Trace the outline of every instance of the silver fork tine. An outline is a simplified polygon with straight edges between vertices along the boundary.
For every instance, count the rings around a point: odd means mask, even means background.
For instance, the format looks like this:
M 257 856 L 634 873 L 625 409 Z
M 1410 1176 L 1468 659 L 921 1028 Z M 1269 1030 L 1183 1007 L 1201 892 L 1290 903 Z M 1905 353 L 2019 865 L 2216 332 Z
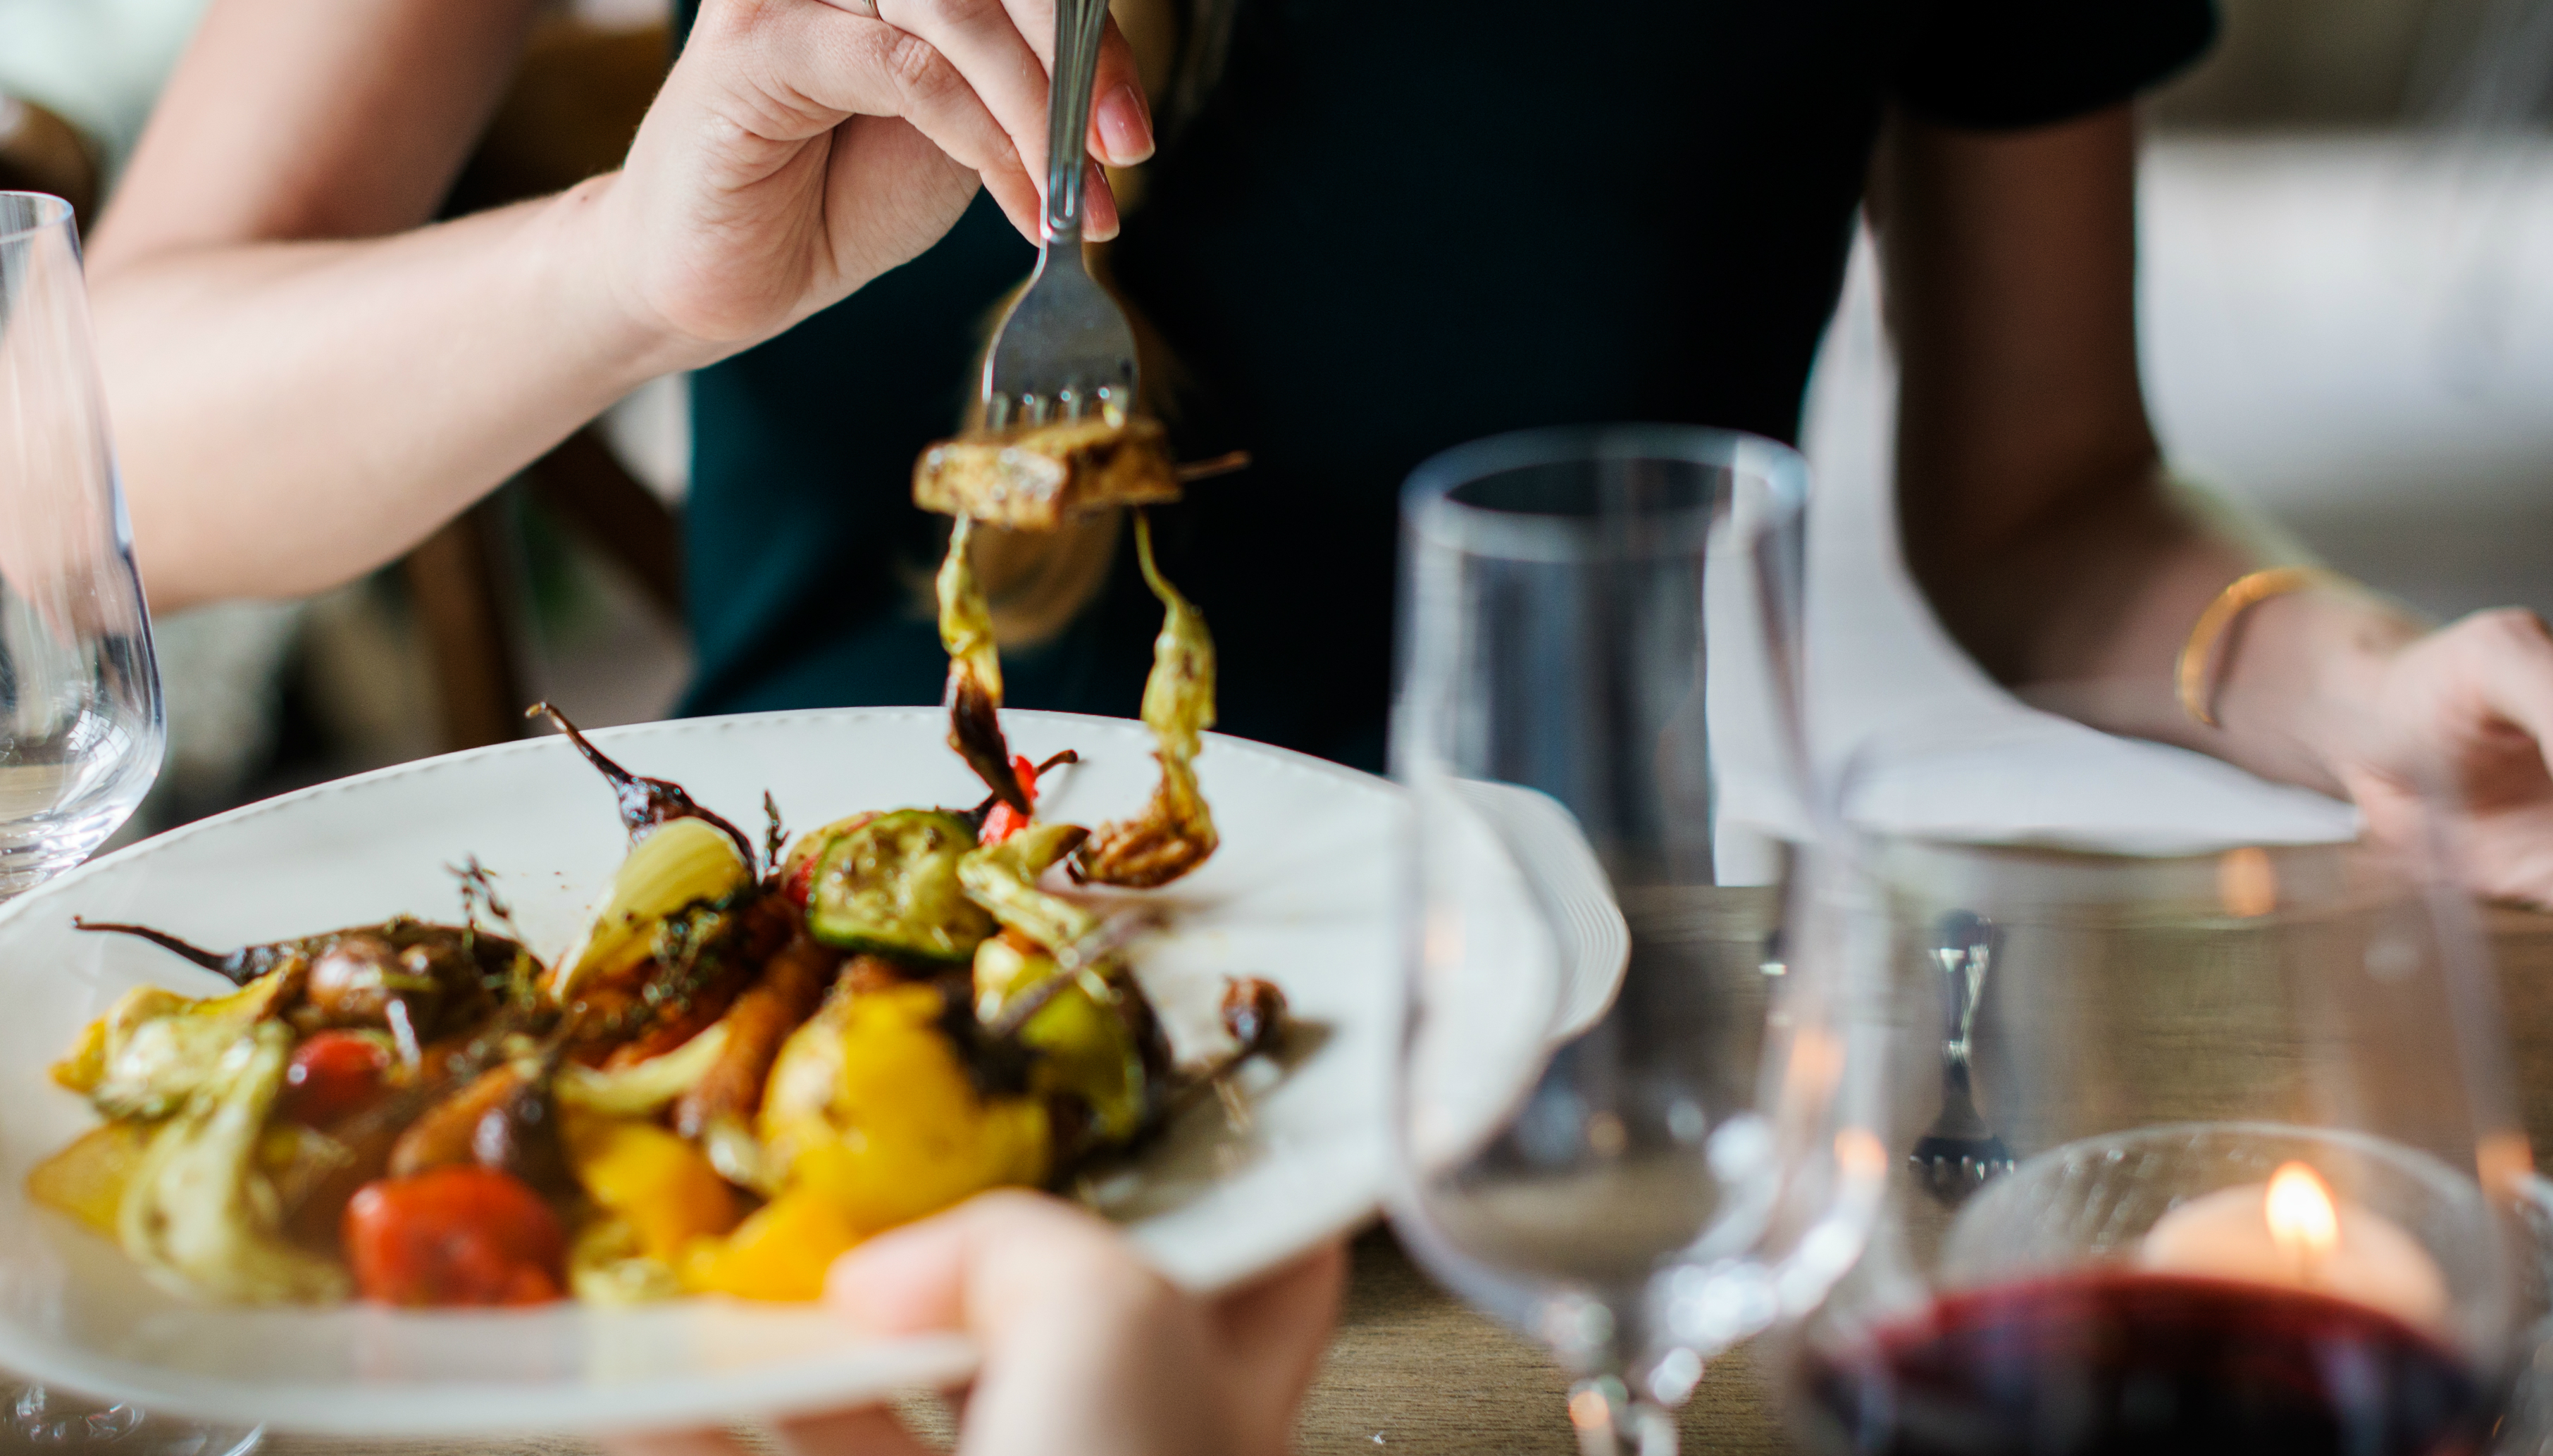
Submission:
M 1048 182 L 1039 268 L 1007 315 L 987 354 L 982 389 L 986 425 L 997 430 L 1015 422 L 1081 417 L 1095 403 L 1102 412 L 1123 413 L 1135 399 L 1138 372 L 1132 332 L 1121 310 L 1088 273 L 1081 254 L 1082 209 L 1087 162 L 1085 145 L 1098 54 L 1107 12 L 1106 0 L 1057 0 L 1055 54 L 1050 100 Z

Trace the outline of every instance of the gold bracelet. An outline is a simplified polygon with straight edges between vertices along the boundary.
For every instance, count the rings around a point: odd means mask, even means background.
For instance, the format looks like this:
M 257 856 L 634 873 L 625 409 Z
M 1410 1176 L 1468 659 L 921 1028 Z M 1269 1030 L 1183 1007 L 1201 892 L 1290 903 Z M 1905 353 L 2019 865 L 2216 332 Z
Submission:
M 2317 587 L 2348 585 L 2349 579 L 2325 568 L 2306 566 L 2280 566 L 2254 571 L 2235 580 L 2221 591 L 2199 616 L 2175 662 L 2175 679 L 2178 701 L 2185 712 L 2195 723 L 2212 728 L 2220 726 L 2211 709 L 2218 647 L 2231 627 L 2249 609 L 2272 598 Z

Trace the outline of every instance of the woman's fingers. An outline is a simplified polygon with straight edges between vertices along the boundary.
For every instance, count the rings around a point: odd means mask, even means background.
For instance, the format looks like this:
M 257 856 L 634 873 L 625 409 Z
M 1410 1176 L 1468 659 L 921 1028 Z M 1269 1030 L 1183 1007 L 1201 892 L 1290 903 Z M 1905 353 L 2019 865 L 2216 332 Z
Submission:
M 977 174 L 949 157 L 910 123 L 899 117 L 855 117 L 840 129 L 828 161 L 825 226 L 834 242 L 836 263 L 850 279 L 872 278 L 926 251 L 944 234 L 946 220 L 960 215 L 981 181 Z M 1005 188 L 989 188 L 1008 214 L 1035 218 L 1039 200 L 1021 179 L 1012 178 Z M 882 210 L 876 199 L 893 196 L 909 204 Z
M 1038 48 L 998 0 L 882 0 L 878 19 L 854 14 L 831 0 L 767 0 L 764 5 L 732 7 L 754 31 L 762 90 L 814 102 L 810 121 L 823 114 L 900 116 L 980 177 L 1013 222 L 1033 242 L 1042 236 L 1048 78 Z M 1115 236 L 1119 219 L 1113 196 L 1103 182 L 1086 187 L 1085 232 L 1096 241 Z M 1103 46 L 1102 75 L 1119 85 L 1134 74 L 1131 54 L 1112 29 L 1113 51 Z
M 944 57 L 965 80 L 1007 136 L 1031 178 L 1044 177 L 1047 71 L 1038 52 L 1000 0 L 879 0 L 877 15 L 880 23 L 922 40 Z
M 1216 1301 L 1211 1311 L 1228 1369 L 1237 1373 L 1233 1391 L 1238 1430 L 1270 1433 L 1270 1450 L 1284 1450 L 1283 1437 L 1294 1428 L 1294 1407 L 1313 1379 L 1337 1316 L 1346 1280 L 1348 1258 L 1344 1244 L 1331 1244 L 1265 1278 Z
M 2549 766 L 2553 768 L 2553 635 L 2540 616 L 2522 609 L 2500 609 L 2466 618 L 2453 629 L 2473 636 L 2479 677 L 2499 713 L 2532 735 Z
M 1106 1225 L 1084 1211 L 1050 1197 L 1019 1191 L 996 1191 L 979 1195 L 952 1210 L 871 1239 L 835 1262 L 827 1281 L 827 1300 L 858 1328 L 883 1335 L 963 1328 L 985 1338 L 997 1338 L 1015 1316 L 1050 1294 L 1063 1282 L 1122 1275 L 1157 1280 L 1124 1249 Z
M 979 174 L 1018 224 L 1035 228 L 1037 192 L 1018 148 L 955 64 L 920 36 L 813 0 L 740 0 L 706 9 L 688 53 L 703 54 L 710 110 L 747 139 L 767 139 L 778 157 L 792 156 L 800 145 L 819 140 L 851 116 L 897 117 L 909 122 L 954 161 Z M 738 175 L 712 178 L 725 187 L 748 187 L 762 178 Z M 749 160 L 755 148 L 729 144 L 721 154 Z
M 1054 0 L 878 0 L 878 22 L 921 38 L 951 62 L 1006 133 L 1042 202 L 1048 171 L 1047 130 L 1055 24 Z M 1152 154 L 1150 122 L 1131 50 L 1112 19 L 1105 23 L 1093 95 L 1108 104 L 1094 107 L 1085 144 L 1094 159 L 1123 167 Z M 1118 216 L 1114 197 L 1093 168 L 1085 186 L 1085 233 L 1102 241 L 1117 232 Z M 1037 226 L 1022 228 L 1033 241 L 1041 235 Z
M 1105 25 L 1094 89 L 1089 135 L 1086 144 L 1094 157 L 1118 168 L 1135 166 L 1151 158 L 1156 145 L 1148 103 L 1132 49 L 1112 15 Z

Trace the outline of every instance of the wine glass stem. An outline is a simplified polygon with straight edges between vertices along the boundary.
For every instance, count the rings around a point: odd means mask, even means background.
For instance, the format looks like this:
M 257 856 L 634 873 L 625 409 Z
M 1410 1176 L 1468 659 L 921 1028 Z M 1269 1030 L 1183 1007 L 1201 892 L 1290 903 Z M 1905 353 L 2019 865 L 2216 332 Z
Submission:
M 1572 1386 L 1569 1399 L 1570 1416 L 1578 1434 L 1582 1456 L 1677 1456 L 1678 1432 L 1672 1413 L 1656 1403 L 1632 1395 L 1621 1378 L 1610 1375 L 1579 1380 Z

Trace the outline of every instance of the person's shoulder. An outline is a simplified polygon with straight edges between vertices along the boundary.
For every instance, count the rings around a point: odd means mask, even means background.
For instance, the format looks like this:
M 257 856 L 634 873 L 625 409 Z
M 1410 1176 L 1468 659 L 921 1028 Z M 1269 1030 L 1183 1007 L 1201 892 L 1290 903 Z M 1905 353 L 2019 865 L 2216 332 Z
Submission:
M 1913 0 L 1902 19 L 1893 76 L 1895 96 L 1910 111 L 1940 123 L 1987 129 L 2020 129 L 2061 122 L 2118 104 L 2160 82 L 2203 56 L 2216 37 L 2219 16 L 2212 0 Z

